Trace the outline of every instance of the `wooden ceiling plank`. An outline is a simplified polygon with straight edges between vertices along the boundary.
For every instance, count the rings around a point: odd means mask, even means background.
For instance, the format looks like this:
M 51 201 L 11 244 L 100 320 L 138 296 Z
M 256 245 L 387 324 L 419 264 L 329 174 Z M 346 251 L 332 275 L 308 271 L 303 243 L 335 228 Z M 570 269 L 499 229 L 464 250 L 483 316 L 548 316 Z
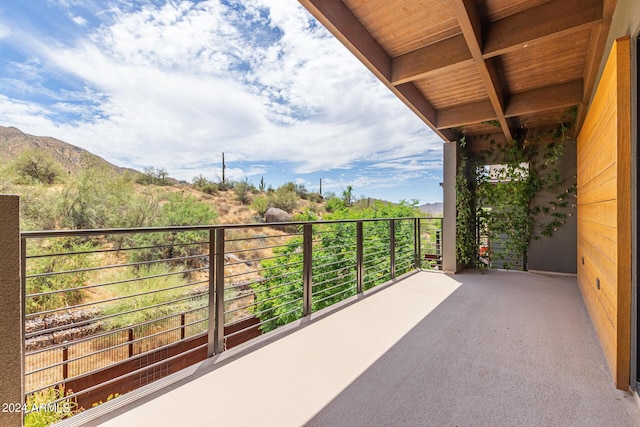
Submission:
M 582 80 L 577 80 L 562 84 L 549 86 L 538 89 L 512 95 L 505 110 L 505 117 L 512 117 L 544 111 L 573 106 L 581 104 L 583 99 L 583 84 Z
M 508 141 L 512 141 L 512 134 L 504 114 L 504 98 L 497 78 L 494 71 L 490 68 L 491 64 L 486 62 L 482 53 L 482 27 L 479 15 L 473 0 L 453 0 L 453 4 L 457 19 L 474 61 L 477 65 L 480 76 L 484 84 L 491 103 L 495 112 L 495 116 L 499 123 L 505 136 Z
M 418 79 L 433 71 L 446 68 L 467 61 L 471 61 L 472 57 L 463 35 L 457 35 L 397 57 L 392 60 L 391 71 L 391 80 L 392 84 L 397 85 Z
M 485 121 L 496 120 L 495 112 L 492 103 L 489 101 L 482 101 L 439 110 L 438 115 L 437 127 L 442 130 L 443 129 L 460 127 Z
M 484 57 L 489 58 L 520 48 L 524 45 L 550 36 L 567 35 L 571 32 L 577 31 L 600 23 L 603 15 L 602 0 L 555 0 L 493 22 L 484 28 Z

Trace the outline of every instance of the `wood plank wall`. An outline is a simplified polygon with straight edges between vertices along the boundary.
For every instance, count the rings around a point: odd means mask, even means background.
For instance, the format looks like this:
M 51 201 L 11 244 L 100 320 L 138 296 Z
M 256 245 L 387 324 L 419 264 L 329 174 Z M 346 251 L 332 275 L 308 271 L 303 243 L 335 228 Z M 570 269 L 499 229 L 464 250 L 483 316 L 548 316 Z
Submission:
M 578 139 L 577 149 L 578 219 L 577 253 L 578 257 L 578 283 L 586 306 L 599 338 L 617 388 L 625 390 L 629 389 L 630 360 L 631 292 L 631 181 L 630 177 L 631 157 L 630 151 L 631 147 L 630 78 L 631 70 L 629 37 L 617 39 L 613 46 L 605 68 Z

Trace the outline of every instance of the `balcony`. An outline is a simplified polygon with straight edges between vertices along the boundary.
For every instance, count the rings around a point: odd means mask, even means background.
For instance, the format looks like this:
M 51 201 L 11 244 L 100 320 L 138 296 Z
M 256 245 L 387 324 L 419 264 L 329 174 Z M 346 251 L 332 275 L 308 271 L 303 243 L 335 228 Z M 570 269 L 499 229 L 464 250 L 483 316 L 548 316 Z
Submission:
M 632 395 L 615 389 L 574 277 L 498 271 L 473 272 L 451 275 L 420 270 L 295 322 L 277 332 L 210 358 L 180 373 L 67 420 L 67 426 L 80 424 L 112 426 L 133 425 L 206 425 L 214 422 L 229 425 L 552 425 L 637 426 L 640 411 Z

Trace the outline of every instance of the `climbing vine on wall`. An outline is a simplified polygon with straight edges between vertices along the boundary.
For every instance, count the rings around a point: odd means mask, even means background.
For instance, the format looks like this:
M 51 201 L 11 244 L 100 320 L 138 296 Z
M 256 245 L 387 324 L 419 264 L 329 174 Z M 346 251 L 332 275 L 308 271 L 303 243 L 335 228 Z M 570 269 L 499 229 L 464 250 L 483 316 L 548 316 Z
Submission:
M 562 177 L 558 160 L 562 157 L 567 128 L 561 124 L 552 131 L 531 135 L 525 139 L 514 139 L 510 144 L 497 144 L 491 140 L 490 149 L 473 154 L 466 151 L 461 162 L 456 181 L 457 195 L 457 250 L 458 260 L 468 265 L 485 266 L 490 257 L 521 260 L 526 264 L 527 250 L 531 240 L 551 236 L 566 222 L 567 217 L 573 215 L 576 207 L 576 188 L 575 177 Z M 494 249 L 492 254 L 480 249 L 475 233 L 478 228 L 490 231 L 492 235 L 501 236 L 502 242 L 499 252 Z M 551 201 L 543 202 L 542 193 L 552 194 Z M 507 262 L 502 266 L 507 269 L 517 267 Z

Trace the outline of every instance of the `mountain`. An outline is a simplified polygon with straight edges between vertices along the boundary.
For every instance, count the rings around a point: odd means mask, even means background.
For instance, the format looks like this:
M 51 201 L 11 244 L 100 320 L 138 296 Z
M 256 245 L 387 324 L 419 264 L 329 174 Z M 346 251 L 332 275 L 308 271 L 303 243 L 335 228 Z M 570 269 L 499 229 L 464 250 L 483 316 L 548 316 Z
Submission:
M 4 163 L 12 160 L 21 152 L 28 149 L 35 149 L 44 151 L 50 154 L 61 166 L 68 173 L 73 174 L 77 172 L 89 163 L 104 167 L 116 173 L 131 172 L 138 174 L 139 172 L 132 169 L 119 167 L 88 151 L 54 138 L 37 136 L 26 134 L 14 127 L 4 127 L 0 126 L 0 163 Z
M 435 202 L 437 203 L 427 203 L 423 205 L 419 206 L 419 209 L 424 212 L 432 215 L 433 216 L 443 215 L 443 209 L 444 205 L 440 202 Z

